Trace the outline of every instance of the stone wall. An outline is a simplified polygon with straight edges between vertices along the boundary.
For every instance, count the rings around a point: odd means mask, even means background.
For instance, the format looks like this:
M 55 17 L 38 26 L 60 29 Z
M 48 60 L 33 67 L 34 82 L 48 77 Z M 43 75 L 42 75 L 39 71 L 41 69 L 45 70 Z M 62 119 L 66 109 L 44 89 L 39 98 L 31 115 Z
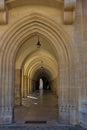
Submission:
M 79 55 L 79 58 L 77 60 L 78 62 L 77 63 L 78 67 L 76 71 L 77 71 L 77 77 L 76 77 L 78 88 L 77 87 L 78 91 L 77 93 L 78 101 L 78 112 L 79 110 L 78 117 L 79 123 L 81 123 L 81 125 L 87 128 L 87 111 L 86 113 L 87 105 L 87 86 L 86 88 L 87 84 L 87 59 L 86 61 L 87 57 L 87 35 L 86 37 L 87 33 L 87 0 L 77 0 L 76 9 L 75 24 L 75 36 L 74 34 L 75 45 Z
M 59 96 L 59 116 L 60 120 L 66 121 L 66 123 L 75 124 L 77 123 L 77 114 L 78 102 L 80 106 L 80 103 L 85 91 L 86 90 L 81 88 L 84 87 L 85 89 L 85 83 L 87 82 L 82 82 L 87 79 L 85 78 L 86 74 L 86 65 L 84 66 L 83 62 L 86 62 L 85 60 L 83 61 L 84 57 L 84 53 L 87 53 L 82 43 L 83 42 L 82 31 L 83 27 L 81 21 L 78 11 L 81 11 L 79 7 L 82 5 L 79 5 L 81 1 L 77 0 L 79 1 L 77 8 L 75 26 L 75 42 L 73 42 L 73 25 L 65 25 L 64 26 L 62 16 L 63 18 L 63 5 L 59 8 L 53 8 L 49 7 L 39 6 L 39 10 L 38 11 L 38 6 L 26 6 L 14 8 L 10 10 L 9 11 L 9 21 L 8 25 L 4 26 L 5 27 L 0 26 L 0 45 L 1 49 L 0 54 L 1 52 L 0 59 L 0 88 L 1 92 L 0 99 L 0 114 L 1 112 L 0 119 L 0 124 L 9 123 L 13 122 L 12 121 L 13 113 L 12 113 L 14 105 L 13 98 L 14 100 L 13 90 L 14 92 L 14 69 L 16 56 L 20 48 L 27 38 L 31 38 L 29 37 L 37 32 L 37 33 L 42 35 L 48 39 L 56 49 L 57 53 L 57 58 L 59 66 L 58 70 L 59 74 L 58 80 L 59 84 L 58 88 Z M 19 68 L 16 68 L 15 93 L 16 104 L 20 104 L 20 70 L 16 70 Z M 26 93 L 26 87 L 25 89 L 25 95 Z M 84 69 L 85 66 L 85 71 Z M 25 83 L 26 85 L 26 80 Z M 82 92 L 83 94 L 80 93 Z

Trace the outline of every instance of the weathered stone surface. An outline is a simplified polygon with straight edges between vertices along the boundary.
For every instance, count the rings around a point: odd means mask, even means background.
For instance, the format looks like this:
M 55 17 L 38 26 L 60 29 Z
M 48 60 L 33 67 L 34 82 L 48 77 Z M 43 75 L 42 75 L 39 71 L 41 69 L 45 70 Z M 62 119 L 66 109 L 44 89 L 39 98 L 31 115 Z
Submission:
M 0 26 L 0 124 L 4 124 L 11 123 L 13 118 L 14 96 L 14 87 L 15 89 L 15 98 L 16 104 L 20 104 L 20 86 L 22 86 L 22 97 L 25 96 L 33 91 L 33 81 L 35 84 L 34 78 L 33 80 L 34 75 L 41 66 L 41 60 L 44 59 L 44 70 L 48 73 L 53 86 L 53 91 L 57 94 L 59 107 L 58 106 L 59 114 L 59 120 L 66 120 L 66 123 L 75 124 L 80 123 L 79 114 L 80 113 L 79 108 L 81 108 L 82 112 L 86 112 L 82 107 L 82 102 L 87 99 L 87 59 L 87 43 L 86 45 L 87 40 L 86 36 L 87 30 L 87 0 L 76 0 L 76 10 L 75 7 L 75 0 L 68 1 L 70 0 L 66 0 L 61 4 L 57 4 L 53 1 L 52 3 L 48 2 L 47 5 L 44 0 L 44 6 L 39 4 L 39 5 L 30 4 L 26 6 L 19 6 L 13 9 L 11 4 L 11 10 L 9 4 L 9 21 L 8 25 Z M 4 0 L 2 0 L 0 6 L 0 24 L 6 23 L 7 12 L 5 12 L 6 7 Z M 36 35 L 40 35 L 41 46 L 40 50 L 41 51 L 37 50 L 36 44 L 37 42 Z M 66 25 L 73 23 L 73 13 L 75 13 L 75 19 L 74 24 L 67 26 L 63 24 L 63 7 L 64 9 L 64 17 Z M 16 69 L 22 69 L 24 72 L 21 77 L 19 71 L 16 73 Z M 84 124 L 84 114 L 80 121 Z M 16 81 L 14 84 L 14 75 L 16 74 Z M 23 5 L 23 0 L 22 3 Z M 5 18 L 4 16 L 5 13 Z

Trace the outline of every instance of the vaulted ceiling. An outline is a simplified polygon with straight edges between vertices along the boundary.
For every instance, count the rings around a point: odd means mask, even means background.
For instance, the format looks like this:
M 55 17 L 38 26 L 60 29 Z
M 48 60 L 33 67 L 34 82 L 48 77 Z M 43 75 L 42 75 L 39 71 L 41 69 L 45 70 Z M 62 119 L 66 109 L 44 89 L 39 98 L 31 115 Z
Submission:
M 25 42 L 21 47 L 18 52 L 16 62 L 16 68 L 17 68 L 21 69 L 19 68 L 23 67 L 25 71 L 25 75 L 27 73 L 31 73 L 31 77 L 33 77 L 33 75 L 37 72 L 35 71 L 40 70 L 41 66 L 43 66 L 44 70 L 49 73 L 50 73 L 50 77 L 52 73 L 53 74 L 53 78 L 54 78 L 58 75 L 57 74 L 58 65 L 56 59 L 57 61 L 57 56 L 56 51 L 52 44 L 49 42 L 51 41 L 49 41 L 42 36 L 43 35 L 37 34 L 39 35 L 39 39 L 41 46 L 40 48 L 37 48 L 38 36 L 36 35 L 32 36 L 31 38 L 26 41 Z

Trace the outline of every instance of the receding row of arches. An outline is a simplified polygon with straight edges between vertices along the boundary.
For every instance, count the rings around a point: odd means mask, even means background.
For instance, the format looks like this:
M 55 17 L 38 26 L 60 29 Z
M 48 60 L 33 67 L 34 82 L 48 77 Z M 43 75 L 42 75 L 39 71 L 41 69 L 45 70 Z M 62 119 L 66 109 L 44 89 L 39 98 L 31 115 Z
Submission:
M 52 90 L 58 97 L 58 103 L 59 119 L 64 121 L 67 122 L 75 123 L 76 121 L 75 109 L 77 104 L 76 103 L 77 101 L 75 93 L 75 77 L 74 79 L 75 73 L 75 62 L 72 43 L 71 39 L 69 39 L 68 35 L 63 28 L 59 25 L 52 21 L 48 18 L 39 14 L 33 14 L 28 16 L 27 16 L 22 19 L 13 25 L 2 38 L 1 41 L 2 45 L 1 47 L 3 51 L 0 60 L 0 70 L 3 70 L 0 74 L 1 81 L 2 91 L 2 95 L 0 95 L 3 100 L 1 104 L 3 110 L 3 106 L 9 110 L 9 114 L 6 110 L 7 113 L 3 117 L 3 111 L 1 112 L 2 116 L 6 124 L 6 121 L 11 123 L 13 115 L 12 112 L 14 107 L 13 98 L 14 100 L 13 92 L 13 88 L 15 88 L 15 103 L 19 105 L 20 104 L 22 104 L 21 99 L 25 97 L 29 94 L 38 89 L 38 82 L 41 77 L 44 82 L 44 89 L 46 90 L 48 85 L 49 86 L 49 90 Z M 41 44 L 41 48 L 37 49 L 36 45 L 37 41 L 37 35 L 39 35 Z M 15 74 L 15 80 L 13 83 L 14 76 Z M 72 112 L 74 116 L 70 116 Z M 6 93 L 3 93 L 4 89 Z M 40 68 L 43 67 L 43 70 Z
M 29 95 L 32 95 L 36 93 L 40 94 L 40 79 L 42 79 L 43 85 L 43 90 L 44 94 L 48 92 L 49 92 L 48 95 L 50 92 L 54 93 L 58 98 L 58 64 L 56 58 L 56 51 L 54 47 L 50 43 L 43 35 L 40 34 L 36 35 L 34 35 L 29 39 L 25 41 L 19 49 L 19 51 L 18 51 L 15 63 L 15 108 L 16 110 L 16 106 L 21 105 L 25 105 L 28 99 Z M 38 35 L 39 35 L 39 39 L 41 44 L 41 47 L 39 48 L 37 48 L 37 43 Z M 55 105 L 57 104 L 58 106 L 58 100 Z M 50 109 L 49 107 L 46 109 Z M 16 118 L 15 120 L 17 120 Z
M 38 90 L 39 90 L 40 79 L 42 79 L 43 83 L 43 89 L 46 90 L 51 90 L 51 80 L 49 75 L 45 72 L 44 68 L 41 67 L 40 69 L 35 75 L 33 79 L 35 82 L 34 84 L 33 82 L 33 91 Z
M 42 97 L 42 95 L 47 97 L 45 94 L 46 92 L 48 95 L 48 96 L 49 99 L 46 100 L 50 100 L 49 93 L 50 94 L 54 94 L 57 98 L 58 94 L 58 63 L 56 59 L 56 51 L 54 47 L 43 35 L 39 34 L 33 36 L 27 40 L 22 45 L 19 49 L 15 62 L 15 107 L 15 111 L 19 111 L 17 110 L 16 109 L 19 109 L 16 107 L 20 105 L 23 106 L 30 106 L 30 104 L 29 105 L 28 100 L 29 96 L 33 96 L 33 94 L 36 98 L 37 94 Z M 40 48 L 37 48 L 37 43 L 38 35 L 39 35 L 39 38 L 41 46 Z M 41 80 L 42 82 L 42 86 L 43 93 L 41 95 L 40 86 Z M 38 116 L 37 118 L 36 115 L 33 115 L 33 118 L 38 120 Z M 30 100 L 29 98 L 31 104 L 34 104 L 32 99 Z M 45 109 L 50 109 L 50 106 L 48 105 Z M 57 100 L 54 105 L 58 105 L 58 100 Z M 17 120 L 16 115 L 18 113 L 15 113 L 15 120 Z M 40 113 L 46 113 L 44 110 Z M 56 111 L 55 110 L 54 115 L 57 115 Z M 43 118 L 41 115 L 40 120 L 44 119 Z M 39 110 L 39 106 L 38 104 L 38 109 L 37 114 Z M 32 112 L 33 110 L 27 110 Z M 45 106 L 45 101 L 43 101 L 44 103 Z M 48 116 L 50 115 L 47 112 Z M 45 119 L 48 120 L 48 117 Z M 26 120 L 26 116 L 24 119 Z M 55 116 L 54 120 L 56 118 Z M 47 103 L 49 104 L 49 102 Z M 40 100 L 40 97 L 39 98 Z M 41 99 L 42 101 L 42 98 Z M 26 104 L 28 105 L 25 105 Z

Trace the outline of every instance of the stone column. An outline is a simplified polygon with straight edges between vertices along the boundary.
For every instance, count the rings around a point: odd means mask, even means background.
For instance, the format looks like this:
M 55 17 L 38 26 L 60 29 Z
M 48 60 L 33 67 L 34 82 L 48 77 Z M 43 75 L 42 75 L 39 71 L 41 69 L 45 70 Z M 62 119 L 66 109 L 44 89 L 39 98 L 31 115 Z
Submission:
M 70 63 L 68 68 L 68 66 L 64 68 L 61 68 L 59 72 L 59 88 L 58 93 L 59 97 L 58 95 L 59 99 L 58 97 L 59 105 L 59 120 L 63 123 L 73 124 L 77 124 L 76 118 L 77 118 L 76 112 L 77 112 L 76 108 L 77 104 L 76 93 L 75 78 L 75 65 L 74 67 L 73 63 L 72 61 L 72 67 L 70 67 Z
M 21 103 L 21 70 L 20 69 L 16 69 L 15 72 L 15 105 L 20 105 Z
M 23 77 L 23 97 L 26 98 L 28 94 L 28 77 L 29 76 L 25 75 Z
M 28 86 L 27 84 L 28 88 L 27 92 L 28 96 L 30 92 L 29 88 L 30 86 L 29 75 L 28 77 Z
M 69 125 L 70 121 L 70 117 L 69 104 L 69 100 L 70 98 L 69 91 L 70 93 L 69 86 L 70 88 L 69 84 L 70 80 L 69 82 L 69 75 L 67 70 L 69 69 L 65 70 L 67 69 L 62 69 L 62 67 L 59 73 L 59 92 L 58 90 L 59 94 L 58 93 L 59 97 L 58 99 L 59 101 L 59 120 L 63 123 L 68 123 Z
M 12 69 L 11 63 L 5 65 L 7 65 L 6 67 L 3 63 L 3 72 L 0 71 L 0 119 L 0 124 L 8 124 L 12 123 L 13 116 L 14 104 L 14 71 Z M 1 64 L 1 58 L 0 56 L 0 69 L 1 71 L 2 64 L 1 66 L 2 62 Z M 5 68 L 8 67 L 8 70 Z
M 78 112 L 79 110 L 78 117 L 79 123 L 83 126 L 87 128 L 87 0 L 77 0 L 76 8 L 75 25 L 75 44 L 77 51 L 78 49 L 79 57 L 79 65 L 78 70 L 79 74 L 78 79 Z
M 82 5 L 82 14 L 83 26 L 82 24 L 83 28 L 83 41 L 82 42 L 83 46 L 82 50 L 83 48 L 83 55 L 82 59 L 83 67 L 83 84 L 82 89 L 84 85 L 83 95 L 83 99 L 86 100 L 87 100 L 87 1 L 85 0 L 83 0 Z
M 75 63 L 73 66 L 73 63 L 72 63 L 70 71 L 70 86 L 69 99 L 70 97 L 69 103 L 69 107 L 70 111 L 69 109 L 70 113 L 70 124 L 78 124 L 78 119 L 77 121 L 78 115 L 78 111 L 77 113 L 78 109 L 78 95 L 77 91 L 78 93 L 78 88 L 76 82 L 76 76 L 77 74 L 76 67 Z
M 52 87 L 51 88 L 52 92 L 58 96 L 58 77 L 57 77 L 51 81 L 51 85 Z
M 34 79 L 33 81 L 33 89 L 35 92 L 35 85 L 36 81 Z
M 29 88 L 31 94 L 32 92 L 32 86 L 33 82 L 31 78 L 30 79 L 30 87 Z

